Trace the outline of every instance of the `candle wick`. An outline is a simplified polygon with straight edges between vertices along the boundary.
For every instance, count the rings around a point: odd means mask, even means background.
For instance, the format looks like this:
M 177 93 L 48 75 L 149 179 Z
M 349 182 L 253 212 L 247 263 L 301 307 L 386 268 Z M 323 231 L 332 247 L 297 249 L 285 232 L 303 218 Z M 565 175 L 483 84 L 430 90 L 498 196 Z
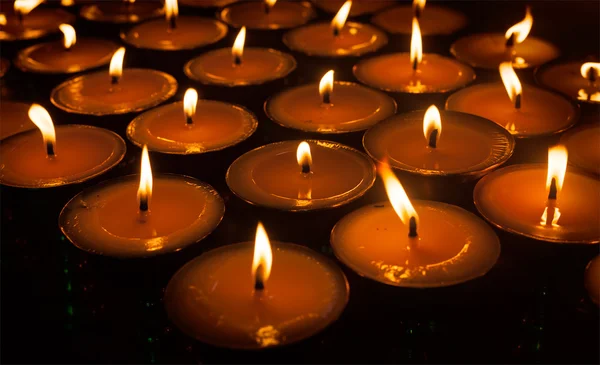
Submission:
M 415 14 L 414 14 L 417 19 L 419 19 L 421 15 L 421 10 L 419 6 L 416 6 L 415 9 Z
M 416 71 L 418 67 L 418 59 L 416 56 L 413 61 L 412 67 L 413 71 Z
M 256 291 L 260 291 L 264 290 L 264 266 L 263 264 L 259 264 L 256 271 L 255 278 L 255 283 L 254 288 Z
M 515 103 L 514 107 L 517 109 L 520 109 L 521 107 L 521 94 L 517 94 L 515 98 Z
M 515 35 L 513 31 L 510 36 L 506 41 L 505 47 L 510 48 L 514 46 L 515 40 Z
M 323 93 L 323 97 L 322 99 L 324 104 L 331 104 L 330 96 L 330 92 L 326 91 Z
M 24 20 L 24 16 L 22 12 L 19 10 L 17 10 L 16 13 L 18 20 L 19 24 L 22 25 Z
M 587 75 L 587 79 L 589 80 L 590 84 L 592 84 L 596 81 L 597 77 L 597 73 L 595 68 L 593 67 L 592 67 L 588 70 Z
M 176 20 L 177 22 L 177 17 L 173 15 L 169 19 L 169 29 L 172 30 L 176 29 L 177 27 Z
M 418 236 L 417 231 L 417 224 L 416 219 L 413 215 L 413 217 L 410 217 L 409 224 L 409 232 L 408 236 L 413 238 Z
M 303 174 L 309 174 L 311 173 L 311 169 L 310 164 L 306 163 L 302 163 L 301 166 L 301 170 Z
M 55 157 L 54 144 L 50 141 L 46 143 L 46 149 L 47 155 L 49 158 L 53 158 Z
M 428 146 L 432 148 L 436 148 L 437 146 L 437 137 L 439 132 L 438 129 L 434 129 L 429 136 Z
M 193 120 L 192 115 L 187 115 L 186 118 L 186 123 L 188 126 L 193 124 Z
M 264 3 L 264 11 L 266 15 L 270 14 L 271 7 L 266 3 Z
M 338 37 L 340 33 L 340 29 L 336 26 L 334 26 L 333 29 L 333 35 L 334 37 Z
M 118 76 L 111 76 L 111 84 L 114 85 L 118 84 L 120 80 L 120 77 Z
M 238 66 L 241 65 L 242 61 L 240 56 L 239 55 L 235 55 L 234 58 L 234 66 Z
M 141 197 L 140 195 L 140 200 L 139 207 L 140 213 L 144 214 L 144 213 L 148 212 L 149 208 L 148 200 L 148 196 L 144 194 Z
M 548 200 L 556 200 L 557 198 L 557 187 L 556 178 L 553 177 L 551 181 L 551 183 L 548 196 Z

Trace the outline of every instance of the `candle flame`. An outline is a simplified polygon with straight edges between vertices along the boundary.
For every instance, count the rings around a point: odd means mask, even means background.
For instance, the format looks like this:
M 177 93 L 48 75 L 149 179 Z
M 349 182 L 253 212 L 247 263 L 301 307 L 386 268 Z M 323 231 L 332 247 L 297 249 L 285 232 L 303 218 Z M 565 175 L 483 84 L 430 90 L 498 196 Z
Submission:
M 426 111 L 424 116 L 423 123 L 423 130 L 426 141 L 429 143 L 432 134 L 434 130 L 437 130 L 436 136 L 432 147 L 436 145 L 440 138 L 442 130 L 441 116 L 439 110 L 435 105 L 431 105 Z
M 420 28 L 418 20 L 416 17 L 413 17 L 412 24 L 411 46 L 410 51 L 410 61 L 416 71 L 417 66 L 422 60 L 423 51 L 422 50 L 422 40 Z
M 264 0 L 264 3 L 266 7 L 270 10 L 275 4 L 278 1 L 276 0 Z
M 509 97 L 512 102 L 516 104 L 518 98 L 521 98 L 522 91 L 522 87 L 518 77 L 514 70 L 511 62 L 504 62 L 499 65 L 499 71 L 504 85 Z
M 413 9 L 415 14 L 421 14 L 424 9 L 426 4 L 426 0 L 413 0 Z
M 329 97 L 333 90 L 334 80 L 334 72 L 333 70 L 329 70 L 321 79 L 319 85 L 319 94 L 321 95 L 322 99 L 326 99 L 329 100 Z
M 303 173 L 307 167 L 309 172 L 312 165 L 312 157 L 311 153 L 310 146 L 307 142 L 303 141 L 298 146 L 296 155 L 298 164 L 302 169 Z
M 378 165 L 378 172 L 384 183 L 387 195 L 394 210 L 404 224 L 409 225 L 410 219 L 414 217 L 415 220 L 418 220 L 418 216 L 407 195 L 402 185 L 390 168 L 386 161 Z
M 178 14 L 178 1 L 176 0 L 165 0 L 165 14 L 166 18 L 169 23 L 173 22 L 173 18 L 177 18 Z
M 134 2 L 137 0 L 124 0 L 124 1 L 129 3 L 130 4 L 136 3 Z
M 44 144 L 48 145 L 49 144 L 54 145 L 56 142 L 56 138 L 55 129 L 51 117 L 48 112 L 45 108 L 38 104 L 32 104 L 28 112 L 28 115 L 30 119 L 38 128 L 41 132 L 43 137 Z
M 73 6 L 74 4 L 74 0 L 61 0 L 61 5 L 67 7 Z
M 596 62 L 585 62 L 581 67 L 580 71 L 582 76 L 587 79 L 592 79 L 593 82 L 597 78 L 600 73 L 600 63 Z M 590 74 L 590 72 L 592 73 L 594 74 Z
M 14 9 L 15 13 L 19 14 L 26 15 L 29 13 L 44 1 L 45 0 L 15 0 L 14 5 Z
M 352 4 L 352 0 L 347 0 L 341 7 L 331 22 L 331 26 L 333 30 L 334 35 L 338 34 L 344 26 L 350 12 Z
M 195 115 L 198 98 L 198 94 L 196 90 L 192 88 L 188 88 L 185 93 L 184 96 L 183 104 L 184 112 L 186 116 L 186 118 L 191 119 Z
M 112 56 L 109 68 L 109 73 L 112 78 L 119 80 L 122 75 L 123 63 L 125 52 L 125 47 L 120 47 Z
M 0 13 L 0 25 L 5 26 L 7 23 L 7 19 L 5 15 L 5 14 Z
M 560 145 L 549 148 L 548 155 L 548 169 L 546 185 L 547 190 L 550 190 L 552 184 L 552 180 L 555 179 L 556 189 L 557 193 L 561 192 L 564 181 L 567 166 L 568 158 L 568 153 L 566 147 L 563 145 Z
M 524 19 L 520 22 L 516 24 L 509 28 L 505 34 L 505 37 L 507 40 L 514 36 L 514 44 L 518 44 L 523 42 L 527 37 L 532 27 L 533 22 L 533 18 L 530 11 L 529 5 L 526 9 L 526 14 Z
M 141 202 L 145 200 L 147 205 L 150 199 L 151 199 L 153 186 L 153 179 L 151 166 L 149 158 L 148 149 L 146 145 L 143 146 L 141 161 L 141 166 L 140 181 L 137 193 L 138 202 L 141 207 Z
M 69 49 L 76 44 L 76 32 L 73 26 L 64 23 L 59 25 L 59 30 L 63 33 L 64 37 L 63 41 L 64 47 L 65 49 Z
M 255 240 L 254 252 L 252 266 L 252 276 L 255 282 L 259 281 L 263 284 L 265 284 L 269 277 L 271 272 L 273 258 L 272 255 L 272 251 L 269 239 L 266 231 L 261 222 L 259 222 L 257 228 Z
M 242 59 L 245 41 L 246 35 L 246 28 L 245 26 L 240 29 L 240 30 L 234 42 L 232 49 L 232 54 L 234 59 L 234 63 L 237 64 L 241 63 L 241 59 Z

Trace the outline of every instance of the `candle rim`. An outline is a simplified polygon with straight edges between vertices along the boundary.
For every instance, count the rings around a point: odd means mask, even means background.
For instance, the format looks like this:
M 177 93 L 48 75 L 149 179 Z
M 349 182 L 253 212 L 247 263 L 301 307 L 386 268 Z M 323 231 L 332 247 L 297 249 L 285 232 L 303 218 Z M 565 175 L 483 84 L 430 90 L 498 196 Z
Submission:
M 569 157 L 568 164 L 575 166 L 581 169 L 593 174 L 600 175 L 600 171 L 597 166 L 593 165 L 593 169 L 590 164 L 586 164 L 581 161 L 577 152 L 577 148 L 569 148 L 569 143 L 570 139 L 574 137 L 580 133 L 585 133 L 587 130 L 596 129 L 600 130 L 600 126 L 596 123 L 591 123 L 589 124 L 581 124 L 575 127 L 570 129 L 562 135 L 560 139 L 560 143 L 566 146 L 569 152 Z
M 313 6 L 310 2 L 305 0 L 299 1 L 292 1 L 278 0 L 282 3 L 286 3 L 295 5 L 302 7 L 305 11 L 309 12 L 308 16 L 304 18 L 302 22 L 297 25 L 287 26 L 283 24 L 275 23 L 269 23 L 264 26 L 255 26 L 233 22 L 230 18 L 230 14 L 233 8 L 241 6 L 246 6 L 249 4 L 255 3 L 259 6 L 263 6 L 263 1 L 257 1 L 253 2 L 249 1 L 243 1 L 241 2 L 235 1 L 227 5 L 220 10 L 218 10 L 216 15 L 218 19 L 234 28 L 238 29 L 244 26 L 249 29 L 271 30 L 292 29 L 306 24 L 317 17 L 317 14 Z

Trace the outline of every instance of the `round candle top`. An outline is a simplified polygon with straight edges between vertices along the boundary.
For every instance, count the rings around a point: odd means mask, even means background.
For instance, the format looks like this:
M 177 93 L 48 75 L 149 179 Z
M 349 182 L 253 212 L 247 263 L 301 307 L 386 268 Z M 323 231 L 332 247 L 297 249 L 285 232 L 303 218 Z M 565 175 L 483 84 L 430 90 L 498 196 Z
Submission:
M 382 31 L 377 28 L 370 25 L 352 22 L 346 22 L 344 26 L 340 29 L 338 35 L 334 35 L 330 23 L 316 23 L 294 29 L 284 34 L 283 41 L 290 49 L 312 56 L 329 57 L 339 57 L 358 56 L 376 51 L 388 43 L 387 35 Z
M 153 177 L 152 195 L 148 212 L 142 214 L 136 197 L 140 181 L 140 175 L 132 175 L 107 181 L 83 191 L 68 202 L 61 212 L 59 221 L 62 232 L 73 244 L 81 249 L 92 253 L 117 257 L 143 257 L 177 251 L 204 238 L 218 226 L 224 214 L 225 208 L 223 200 L 211 186 L 187 176 L 165 174 Z
M 418 93 L 426 93 L 447 92 L 462 87 L 475 79 L 475 72 L 468 66 L 449 58 L 433 54 L 424 54 L 417 70 L 413 70 L 410 53 L 392 53 L 364 60 L 355 65 L 353 71 L 358 80 L 370 86 L 383 90 L 393 92 Z
M 0 140 L 18 133 L 36 128 L 29 118 L 28 112 L 31 105 L 29 104 L 18 102 L 13 102 L 0 99 Z
M 330 102 L 325 103 L 319 92 L 319 84 L 309 84 L 289 89 L 277 94 L 268 100 L 265 105 L 265 110 L 270 119 L 283 126 L 305 131 L 323 133 L 344 133 L 364 130 L 376 123 L 396 113 L 396 102 L 386 94 L 354 83 L 346 82 L 335 82 L 331 93 Z
M 216 43 L 226 35 L 228 30 L 226 25 L 216 20 L 200 17 L 185 16 L 177 18 L 176 28 L 170 28 L 167 22 L 163 19 L 158 19 L 149 21 L 136 26 L 126 32 L 121 33 L 121 37 L 125 43 L 140 48 L 158 50 L 177 50 L 192 49 Z
M 231 190 L 242 199 L 252 204 L 290 211 L 303 211 L 337 207 L 359 198 L 373 185 L 375 178 L 375 166 L 369 157 L 362 153 L 349 147 L 334 142 L 313 140 L 307 140 L 309 148 L 307 154 L 301 158 L 298 150 L 302 141 L 284 141 L 263 146 L 246 153 L 233 162 L 227 172 L 226 181 Z M 302 159 L 311 160 L 307 167 Z
M 585 273 L 584 285 L 591 299 L 596 305 L 600 305 L 600 255 L 598 255 L 588 263 Z
M 209 84 L 232 87 L 235 86 L 256 85 L 286 77 L 290 73 L 296 68 L 296 61 L 291 55 L 271 49 L 261 48 L 245 48 L 243 51 L 243 57 L 240 64 L 234 64 L 231 48 L 223 48 L 204 53 L 188 62 L 184 68 L 185 74 L 190 78 L 205 84 Z
M 352 0 L 352 6 L 350 10 L 350 16 L 356 16 L 373 13 L 390 6 L 393 5 L 393 2 L 388 0 Z M 312 0 L 313 3 L 319 8 L 329 13 L 335 14 L 345 2 L 347 0 Z
M 4 185 L 28 188 L 45 188 L 81 182 L 97 176 L 107 171 L 118 164 L 124 156 L 126 149 L 125 142 L 117 134 L 105 129 L 82 125 L 63 125 L 55 127 L 56 136 L 55 157 L 49 157 L 47 153 L 47 147 L 39 130 L 33 130 L 17 134 L 2 140 L 0 144 L 0 155 L 2 162 L 0 166 L 0 183 Z
M 476 216 L 459 207 L 439 202 L 412 200 L 413 206 L 419 216 L 418 237 L 408 237 L 409 229 L 400 219 L 389 202 L 384 202 L 366 206 L 351 213 L 337 223 L 331 234 L 331 242 L 335 255 L 345 264 L 360 275 L 389 285 L 422 288 L 447 286 L 467 281 L 483 275 L 489 271 L 497 261 L 500 251 L 499 239 L 488 225 Z
M 201 8 L 220 8 L 240 0 L 179 0 L 179 4 L 186 6 L 196 7 Z
M 142 111 L 157 105 L 172 97 L 177 89 L 177 82 L 172 76 L 156 70 L 128 68 L 123 71 L 122 76 L 117 84 L 111 84 L 109 73 L 104 70 L 72 78 L 57 86 L 51 93 L 51 102 L 59 108 L 72 113 L 95 115 L 102 115 L 121 114 Z
M 219 18 L 226 23 L 237 28 L 244 26 L 251 29 L 275 29 L 292 28 L 306 23 L 317 16 L 310 3 L 304 1 L 300 2 L 280 0 L 266 11 L 267 6 L 264 1 L 250 1 L 235 3 L 223 9 L 219 12 Z
M 61 9 L 54 9 L 37 7 L 30 12 L 22 16 L 22 23 L 13 8 L 13 2 L 4 2 L 4 6 L 0 6 L 0 12 L 4 13 L 6 17 L 6 24 L 0 26 L 0 41 L 13 41 L 34 39 L 42 37 L 48 34 L 58 32 L 60 23 L 73 23 L 75 20 L 75 16 Z
M 136 146 L 147 145 L 150 150 L 166 153 L 181 154 L 187 154 L 202 153 L 220 150 L 238 143 L 248 138 L 257 128 L 258 122 L 255 116 L 243 107 L 218 101 L 206 100 L 198 100 L 191 124 L 187 122 L 182 101 L 162 106 L 148 111 L 135 118 L 127 128 L 127 136 Z
M 479 176 L 497 167 L 510 158 L 514 149 L 514 140 L 511 134 L 503 128 L 488 120 L 473 115 L 457 112 L 441 111 L 434 120 L 429 110 L 438 109 L 434 107 L 426 111 L 415 111 L 395 116 L 375 125 L 364 134 L 363 143 L 366 151 L 374 159 L 381 162 L 387 160 L 391 167 L 423 175 L 454 175 L 454 174 Z M 424 123 L 427 127 L 428 136 L 424 136 Z M 442 125 L 436 128 L 433 124 Z M 434 138 L 433 148 L 431 142 Z
M 600 194 L 600 181 L 569 166 L 564 177 L 564 185 L 555 200 L 548 199 L 547 178 L 547 165 L 536 164 L 510 166 L 495 171 L 481 179 L 476 186 L 474 193 L 475 204 L 480 213 L 492 224 L 507 231 L 540 240 L 565 243 L 596 243 L 600 241 Z
M 168 316 L 182 331 L 198 340 L 214 345 L 229 348 L 252 349 L 276 346 L 297 342 L 320 331 L 336 320 L 342 312 L 348 300 L 349 288 L 345 276 L 339 268 L 329 260 L 305 247 L 288 243 L 272 242 L 272 271 L 262 291 L 255 290 L 251 270 L 253 260 L 254 242 L 247 242 L 225 246 L 208 252 L 189 262 L 174 275 L 167 287 L 164 300 Z
M 596 123 L 589 125 L 583 125 L 572 129 L 566 133 L 561 138 L 561 143 L 564 144 L 569 152 L 569 162 L 574 165 L 592 173 L 600 175 L 600 125 Z
M 517 137 L 528 137 L 558 133 L 572 126 L 578 118 L 579 110 L 577 106 L 558 94 L 529 85 L 523 85 L 522 90 L 521 105 L 518 110 L 507 94 L 505 87 L 502 83 L 490 83 L 476 85 L 463 89 L 451 95 L 446 102 L 446 109 L 477 115 L 493 121 L 507 129 Z
M 419 20 L 422 35 L 446 35 L 451 34 L 464 27 L 467 23 L 467 18 L 463 14 L 451 9 L 445 7 L 428 4 L 422 11 Z M 412 5 L 402 5 L 384 10 L 373 16 L 371 22 L 392 34 L 411 34 L 412 30 L 412 21 L 414 14 L 414 10 Z
M 85 19 L 91 21 L 113 23 L 121 24 L 128 23 L 137 23 L 149 19 L 158 17 L 164 15 L 164 7 L 161 1 L 137 1 L 133 2 L 120 0 L 112 1 L 104 1 L 106 0 L 87 5 L 81 7 L 80 15 Z
M 598 79 L 597 72 L 592 81 L 582 75 L 582 66 L 585 62 L 568 62 L 566 63 L 559 63 L 547 65 L 542 67 L 537 70 L 535 76 L 538 83 L 545 87 L 553 89 L 581 102 L 594 103 L 600 103 L 600 83 Z M 596 63 L 596 67 L 600 70 L 600 64 Z
M 0 58 L 0 78 L 4 77 L 4 76 L 8 71 L 8 70 L 10 67 L 10 61 L 6 60 L 8 59 Z

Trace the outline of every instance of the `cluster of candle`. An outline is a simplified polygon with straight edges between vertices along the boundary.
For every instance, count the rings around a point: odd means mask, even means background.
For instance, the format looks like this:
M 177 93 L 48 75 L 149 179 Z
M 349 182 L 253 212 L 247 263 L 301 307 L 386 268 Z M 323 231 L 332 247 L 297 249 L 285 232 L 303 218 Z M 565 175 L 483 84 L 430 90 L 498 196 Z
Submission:
M 411 33 L 410 52 L 386 54 L 358 61 L 352 71 L 362 84 L 334 80 L 334 69 L 326 73 L 319 82 L 285 89 L 264 102 L 268 118 L 287 128 L 324 134 L 364 131 L 364 152 L 327 140 L 292 140 L 265 145 L 243 154 L 227 169 L 226 182 L 233 193 L 251 204 L 288 211 L 306 211 L 336 207 L 362 197 L 380 174 L 390 201 L 367 205 L 343 217 L 330 233 L 335 257 L 360 275 L 389 285 L 421 288 L 454 285 L 486 274 L 494 265 L 501 251 L 498 236 L 484 220 L 459 207 L 439 202 L 410 199 L 392 168 L 424 177 L 459 176 L 464 179 L 481 178 L 473 195 L 478 212 L 492 225 L 509 232 L 544 241 L 568 243 L 598 243 L 600 214 L 600 157 L 598 124 L 574 129 L 563 136 L 563 145 L 549 149 L 548 165 L 516 165 L 495 170 L 512 156 L 516 138 L 530 138 L 562 132 L 577 123 L 579 105 L 563 96 L 538 87 L 522 85 L 514 69 L 540 65 L 558 56 L 554 45 L 528 36 L 534 20 L 528 8 L 525 19 L 502 34 L 471 35 L 456 42 L 451 50 L 458 60 L 424 52 L 421 35 L 453 33 L 467 22 L 462 14 L 416 0 L 412 6 L 391 7 L 376 14 L 372 22 L 391 33 Z M 202 240 L 215 229 L 225 214 L 225 202 L 211 186 L 187 176 L 152 174 L 149 153 L 194 154 L 216 151 L 238 144 L 256 131 L 259 120 L 243 106 L 199 98 L 197 90 L 189 88 L 181 101 L 155 107 L 174 96 L 178 81 L 166 73 L 149 69 L 124 68 L 125 48 L 104 40 L 79 38 L 63 13 L 34 10 L 41 0 L 18 0 L 0 28 L 0 39 L 22 39 L 60 30 L 64 41 L 33 45 L 19 52 L 15 65 L 26 72 L 72 74 L 110 64 L 109 69 L 76 76 L 56 86 L 49 98 L 56 107 L 73 114 L 108 115 L 140 112 L 125 129 L 129 141 L 142 148 L 140 175 L 117 178 L 82 191 L 66 204 L 59 217 L 60 228 L 74 245 L 92 253 L 120 257 L 142 257 L 175 251 Z M 349 285 L 337 264 L 298 244 L 269 242 L 265 228 L 259 223 L 255 241 L 224 246 L 194 259 L 177 272 L 166 289 L 165 302 L 169 316 L 185 333 L 207 343 L 234 348 L 262 348 L 298 341 L 323 329 L 341 314 L 349 297 Z M 290 29 L 282 40 L 293 51 L 319 57 L 355 57 L 376 51 L 387 43 L 387 34 L 375 26 L 346 21 L 354 6 L 350 0 L 340 5 L 331 23 L 306 24 L 316 15 L 310 3 L 269 0 L 229 4 L 218 13 L 219 20 L 179 15 L 177 0 L 166 0 L 164 9 L 132 1 L 117 5 L 85 5 L 80 14 L 88 20 L 120 23 L 147 20 L 121 34 L 122 41 L 133 47 L 165 51 L 193 49 L 218 42 L 228 33 L 227 24 L 241 28 L 232 47 L 205 51 L 185 64 L 184 71 L 190 79 L 214 86 L 237 87 L 262 84 L 287 77 L 297 66 L 293 55 L 272 49 L 245 47 L 246 29 Z M 106 129 L 81 125 L 54 125 L 48 112 L 42 106 L 3 102 L 0 183 L 14 187 L 45 188 L 81 182 L 100 175 L 121 162 L 126 150 L 124 139 Z M 599 63 L 560 64 L 537 72 L 538 82 L 582 102 L 600 102 Z M 396 93 L 444 93 L 463 88 L 447 98 L 445 111 L 435 107 L 397 115 Z M 498 68 L 502 82 L 464 87 L 476 78 L 472 67 Z M 383 9 L 386 2 L 360 2 L 359 13 Z M 597 303 L 597 278 L 585 281 Z M 590 264 L 589 274 L 598 276 L 598 263 Z M 328 2 L 316 1 L 317 5 L 328 8 Z M 573 165 L 567 168 L 568 154 Z

